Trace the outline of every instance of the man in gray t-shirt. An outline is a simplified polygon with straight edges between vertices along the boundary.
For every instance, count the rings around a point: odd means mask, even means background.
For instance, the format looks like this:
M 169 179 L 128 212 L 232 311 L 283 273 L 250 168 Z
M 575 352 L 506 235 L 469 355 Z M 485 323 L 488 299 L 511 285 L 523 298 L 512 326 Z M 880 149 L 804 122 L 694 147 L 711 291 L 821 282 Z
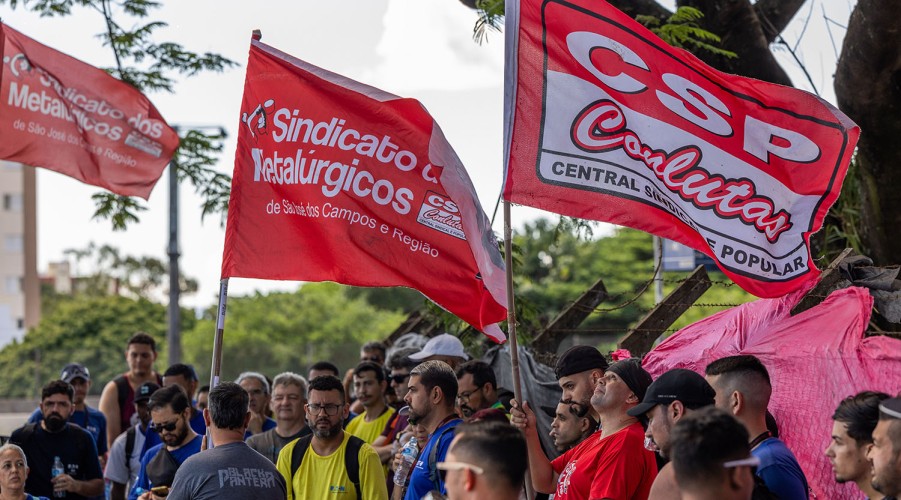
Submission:
M 183 500 L 237 500 L 251 498 L 258 500 L 284 500 L 287 495 L 285 481 L 273 463 L 243 443 L 244 432 L 251 416 L 248 410 L 248 395 L 240 385 L 224 381 L 209 392 L 209 407 L 203 411 L 209 433 L 217 447 L 192 456 L 179 467 L 168 498 Z

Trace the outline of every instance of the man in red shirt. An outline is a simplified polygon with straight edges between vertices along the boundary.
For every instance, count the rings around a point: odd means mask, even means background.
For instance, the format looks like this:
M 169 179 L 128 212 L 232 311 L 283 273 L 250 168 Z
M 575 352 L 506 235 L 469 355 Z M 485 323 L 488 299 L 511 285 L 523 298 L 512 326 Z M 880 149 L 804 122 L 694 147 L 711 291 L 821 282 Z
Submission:
M 555 500 L 646 499 L 657 470 L 654 454 L 644 448 L 644 429 L 637 419 L 627 415 L 626 411 L 641 402 L 652 378 L 640 365 L 638 359 L 628 359 L 612 363 L 596 386 L 589 402 L 600 417 L 601 429 L 572 449 L 549 463 L 538 445 L 535 416 L 528 404 L 515 404 L 511 412 L 513 423 L 525 432 L 529 451 L 530 471 L 536 490 L 547 493 L 554 492 Z

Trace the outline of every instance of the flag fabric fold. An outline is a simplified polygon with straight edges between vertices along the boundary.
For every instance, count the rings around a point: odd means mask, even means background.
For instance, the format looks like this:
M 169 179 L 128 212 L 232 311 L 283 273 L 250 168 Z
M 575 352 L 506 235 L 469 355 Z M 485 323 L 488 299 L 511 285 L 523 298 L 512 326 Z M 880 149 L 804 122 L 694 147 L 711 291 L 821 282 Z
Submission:
M 178 135 L 165 121 L 147 97 L 130 85 L 114 78 L 105 72 L 37 42 L 4 24 L 0 24 L 0 44 L 3 60 L 0 82 L 0 158 L 49 169 L 124 196 L 136 196 L 147 199 L 178 145 Z
M 332 281 L 355 286 L 405 286 L 416 290 L 500 343 L 506 339 L 496 324 L 506 318 L 504 268 L 495 237 L 463 165 L 443 135 L 439 126 L 418 101 L 398 97 L 309 64 L 253 39 L 248 62 L 223 256 L 222 278 L 235 277 L 307 281 Z
M 750 293 L 763 297 L 779 297 L 812 281 L 818 274 L 809 245 L 810 236 L 821 228 L 828 209 L 837 198 L 860 131 L 850 119 L 822 99 L 800 90 L 715 71 L 686 51 L 671 46 L 606 2 L 591 0 L 508 0 L 505 106 L 505 200 L 562 214 L 628 226 L 683 243 L 712 257 L 728 276 Z

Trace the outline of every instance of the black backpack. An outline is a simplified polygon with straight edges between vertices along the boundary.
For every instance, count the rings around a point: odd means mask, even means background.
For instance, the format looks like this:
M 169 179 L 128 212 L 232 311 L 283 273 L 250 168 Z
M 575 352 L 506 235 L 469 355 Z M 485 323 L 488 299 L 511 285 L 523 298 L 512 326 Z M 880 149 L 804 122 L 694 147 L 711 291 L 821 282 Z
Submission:
M 354 487 L 357 498 L 360 498 L 359 459 L 359 452 L 362 446 L 365 442 L 356 436 L 350 435 L 346 446 L 344 458 L 344 463 L 347 474 Z M 304 456 L 312 441 L 312 435 L 308 435 L 298 439 L 296 444 L 292 450 L 291 459 L 291 472 L 288 483 L 288 488 L 293 488 L 293 478 L 300 466 Z

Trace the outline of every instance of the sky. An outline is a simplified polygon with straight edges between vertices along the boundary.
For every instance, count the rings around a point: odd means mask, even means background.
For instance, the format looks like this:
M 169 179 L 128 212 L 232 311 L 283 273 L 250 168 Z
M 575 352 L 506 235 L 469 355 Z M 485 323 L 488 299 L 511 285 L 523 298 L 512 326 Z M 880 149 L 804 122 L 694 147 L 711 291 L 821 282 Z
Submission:
M 169 24 L 157 32 L 155 41 L 174 41 L 195 52 L 217 52 L 239 64 L 223 73 L 205 73 L 178 81 L 174 94 L 152 93 L 148 95 L 171 126 L 224 126 L 230 135 L 217 168 L 232 173 L 246 63 L 252 29 L 262 29 L 262 41 L 302 60 L 400 96 L 417 98 L 432 113 L 466 167 L 486 212 L 491 216 L 502 185 L 503 33 L 492 32 L 481 46 L 471 39 L 476 13 L 455 0 L 332 0 L 328 2 L 207 0 L 169 1 L 150 17 Z M 42 274 L 49 263 L 65 260 L 64 250 L 108 243 L 125 255 L 150 256 L 165 260 L 168 236 L 168 199 L 166 173 L 154 190 L 139 223 L 131 225 L 126 232 L 112 232 L 110 222 L 92 220 L 94 206 L 90 196 L 99 189 L 47 170 L 38 169 L 38 268 Z M 198 309 L 217 302 L 224 233 L 218 215 L 201 220 L 200 201 L 188 183 L 180 187 L 180 241 L 182 273 L 199 280 L 199 292 L 182 297 L 181 305 Z M 833 103 L 832 76 L 848 16 L 854 4 L 852 0 L 809 0 L 784 35 L 792 47 L 800 40 L 797 52 L 822 96 Z M 102 46 L 96 34 L 105 30 L 101 14 L 87 8 L 74 7 L 72 16 L 47 19 L 5 2 L 0 8 L 3 21 L 29 37 L 101 68 L 115 65 L 111 50 Z M 229 284 L 230 297 L 260 291 L 296 289 L 298 283 L 232 279 Z M 774 49 L 798 87 L 812 91 L 786 49 Z M 514 228 L 543 214 L 535 209 L 514 206 L 512 219 Z M 504 231 L 500 211 L 493 227 L 499 235 Z M 92 272 L 84 262 L 76 273 Z M 122 17 L 121 23 L 129 25 L 132 21 Z

